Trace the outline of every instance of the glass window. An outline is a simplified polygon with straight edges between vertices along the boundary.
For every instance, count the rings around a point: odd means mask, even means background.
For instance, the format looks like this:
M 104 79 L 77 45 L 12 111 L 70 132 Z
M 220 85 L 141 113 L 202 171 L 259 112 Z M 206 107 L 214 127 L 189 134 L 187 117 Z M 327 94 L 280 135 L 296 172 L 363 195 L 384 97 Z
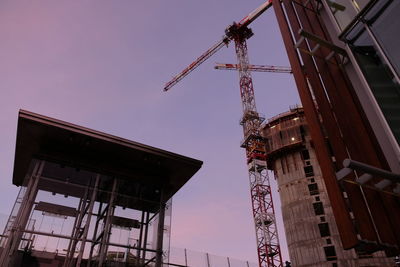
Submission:
M 305 127 L 302 125 L 298 128 L 300 129 L 300 133 L 302 141 L 305 141 L 305 137 L 306 133 Z
M 302 159 L 305 160 L 310 159 L 310 157 L 309 153 L 307 149 L 301 151 Z
M 315 202 L 317 203 L 313 203 L 313 206 L 315 215 L 323 215 L 324 213 L 323 203 L 321 202 Z
M 330 232 L 328 223 L 322 223 L 318 224 L 318 225 L 320 233 L 321 238 L 322 237 L 325 237 L 330 236 Z
M 335 251 L 335 247 L 333 246 L 327 246 L 329 247 L 324 247 L 324 250 L 327 262 L 328 261 L 332 261 L 337 259 L 336 253 Z
M 282 170 L 283 174 L 286 174 L 287 168 L 286 163 L 284 159 L 284 157 L 280 159 Z
M 371 1 L 369 0 L 352 0 L 352 2 L 355 7 L 357 11 L 361 11 L 368 3 L 369 2 Z
M 296 158 L 296 154 L 292 154 L 292 158 L 294 166 L 294 169 L 297 170 L 298 170 L 297 162 Z
M 400 74 L 400 40 L 399 35 L 400 21 L 398 17 L 400 13 L 400 1 L 392 1 L 392 3 L 387 5 L 379 6 L 383 11 L 382 15 L 381 13 L 372 24 L 371 29 L 378 41 L 382 47 L 386 55 L 396 71 L 399 76 Z M 370 20 L 374 20 L 373 16 Z
M 311 195 L 315 195 L 319 194 L 318 186 L 315 182 L 314 184 L 309 184 L 308 187 L 310 194 Z
M 357 13 L 357 11 L 352 1 L 348 0 L 326 0 L 327 3 L 330 7 L 331 11 L 335 18 L 341 30 L 344 30 L 349 23 L 353 20 Z
M 306 177 L 309 177 L 314 176 L 313 168 L 310 164 L 310 166 L 306 166 L 305 165 L 304 170 Z
M 366 31 L 362 31 L 351 45 L 352 50 L 360 66 L 376 100 L 392 131 L 396 139 L 400 144 L 400 122 L 399 118 L 400 114 L 400 85 L 394 80 L 394 76 L 389 68 L 374 45 L 372 40 Z
M 327 3 L 330 7 L 331 11 L 335 18 L 338 25 L 341 30 L 344 30 L 362 9 L 367 6 L 367 4 L 372 0 L 326 0 Z

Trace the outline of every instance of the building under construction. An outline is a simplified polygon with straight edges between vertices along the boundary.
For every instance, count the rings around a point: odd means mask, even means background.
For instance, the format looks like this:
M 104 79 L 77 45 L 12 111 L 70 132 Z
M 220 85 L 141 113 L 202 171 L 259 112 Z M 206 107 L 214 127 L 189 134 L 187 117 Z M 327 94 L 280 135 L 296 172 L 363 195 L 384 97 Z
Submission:
M 273 171 L 276 179 L 281 200 L 281 205 L 284 225 L 290 257 L 292 265 L 297 267 L 314 266 L 393 266 L 394 260 L 386 257 L 383 252 L 367 253 L 361 249 L 344 250 L 340 238 L 330 202 L 315 153 L 314 147 L 305 118 L 303 108 L 299 107 L 293 107 L 288 111 L 270 119 L 263 125 L 262 130 L 263 135 L 266 139 L 267 149 L 267 168 Z
M 186 157 L 89 129 L 26 111 L 19 111 L 13 179 L 13 184 L 21 187 L 0 242 L 0 266 L 8 267 L 21 266 L 151 266 L 157 267 L 168 266 L 170 199 L 201 167 L 203 162 Z

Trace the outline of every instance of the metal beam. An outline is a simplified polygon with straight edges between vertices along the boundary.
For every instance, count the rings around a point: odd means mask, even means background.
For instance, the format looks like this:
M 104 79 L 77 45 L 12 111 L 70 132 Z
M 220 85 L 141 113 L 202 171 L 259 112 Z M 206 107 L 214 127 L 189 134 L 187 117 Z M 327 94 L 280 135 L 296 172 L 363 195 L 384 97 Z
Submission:
M 343 165 L 345 168 L 349 168 L 354 170 L 358 170 L 383 178 L 390 180 L 394 182 L 400 182 L 400 174 L 395 173 L 379 168 L 370 165 L 357 161 L 349 159 L 346 159 L 343 161 Z
M 108 249 L 108 244 L 111 233 L 111 219 L 114 213 L 114 201 L 116 193 L 118 180 L 117 178 L 113 178 L 113 182 L 112 189 L 108 205 L 108 207 L 105 224 L 103 229 L 104 229 L 100 248 L 99 261 L 99 266 L 102 266 L 106 257 L 106 256 Z
M 0 259 L 0 266 L 13 266 L 14 256 L 16 256 L 16 252 L 20 243 L 24 231 L 29 218 L 29 215 L 33 207 L 37 193 L 39 180 L 45 164 L 45 160 L 34 160 L 35 164 L 34 168 L 31 175 L 28 179 L 28 183 L 25 194 L 20 206 L 7 241 L 3 249 Z
M 97 174 L 96 178 L 95 183 L 90 201 L 87 213 L 86 221 L 83 232 L 82 237 L 82 239 L 79 252 L 76 266 L 79 267 L 81 263 L 84 251 L 88 233 L 90 225 L 93 209 L 97 194 L 97 191 L 100 179 L 100 174 Z

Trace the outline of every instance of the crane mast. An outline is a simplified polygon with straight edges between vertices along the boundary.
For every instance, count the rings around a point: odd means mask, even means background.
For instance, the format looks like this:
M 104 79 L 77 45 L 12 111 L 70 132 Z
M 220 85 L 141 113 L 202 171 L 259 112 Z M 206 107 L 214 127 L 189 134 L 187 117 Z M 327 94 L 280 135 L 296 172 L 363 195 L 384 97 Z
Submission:
M 235 43 L 235 50 L 238 62 L 239 81 L 243 115 L 240 122 L 243 128 L 243 132 L 244 138 L 241 145 L 246 151 L 252 207 L 256 233 L 257 248 L 259 263 L 260 267 L 282 266 L 282 261 L 277 229 L 271 189 L 266 164 L 266 158 L 265 141 L 260 132 L 260 126 L 264 119 L 259 114 L 256 107 L 254 89 L 249 63 L 247 45 L 246 40 L 253 35 L 252 31 L 246 27 L 236 28 L 238 27 L 234 24 L 227 29 L 227 35 L 232 36 Z
M 253 83 L 250 70 L 246 40 L 253 35 L 252 31 L 247 26 L 272 5 L 272 1 L 268 0 L 238 23 L 234 23 L 225 29 L 225 35 L 221 41 L 209 49 L 179 74 L 175 76 L 172 80 L 165 85 L 164 91 L 168 90 L 207 59 L 218 51 L 224 44 L 228 45 L 233 40 L 235 44 L 235 51 L 237 56 L 240 87 L 240 92 L 243 115 L 240 123 L 243 128 L 244 138 L 240 146 L 246 149 L 246 161 L 248 168 L 252 206 L 256 236 L 257 248 L 259 267 L 283 267 L 275 216 L 270 184 L 266 163 L 266 156 L 265 141 L 260 132 L 260 126 L 264 119 L 258 113 L 256 107 Z

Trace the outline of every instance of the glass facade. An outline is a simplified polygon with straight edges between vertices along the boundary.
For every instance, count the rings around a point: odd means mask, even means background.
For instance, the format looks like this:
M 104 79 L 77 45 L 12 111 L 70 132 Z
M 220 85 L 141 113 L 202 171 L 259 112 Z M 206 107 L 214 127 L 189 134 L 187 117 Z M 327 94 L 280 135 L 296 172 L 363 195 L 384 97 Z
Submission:
M 341 30 L 344 30 L 346 27 L 353 19 L 356 16 L 357 12 L 356 6 L 352 3 L 355 1 L 345 0 L 328 0 L 326 1 L 330 7 L 331 11 L 335 17 L 336 21 L 339 26 Z
M 397 141 L 400 142 L 400 86 L 394 78 L 392 71 L 388 67 L 386 63 L 382 60 L 382 56 L 376 48 L 367 32 L 364 31 L 354 42 L 351 47 L 362 70 L 376 100 L 390 127 Z
M 330 7 L 331 11 L 333 14 L 341 30 L 344 30 L 356 16 L 356 15 L 360 12 L 366 7 L 368 3 L 373 2 L 369 0 L 326 0 L 327 3 Z
M 400 1 L 383 0 L 377 1 L 362 1 L 346 0 L 334 1 L 339 5 L 340 9 L 333 7 L 332 2 L 328 0 L 332 13 L 336 20 L 337 24 L 342 31 L 341 36 L 342 40 L 348 43 L 370 88 L 372 93 L 396 140 L 400 145 L 400 81 L 399 77 L 400 71 L 400 39 L 398 36 L 400 25 L 400 21 L 397 17 L 400 12 Z
M 400 72 L 400 46 L 399 29 L 400 23 L 398 17 L 400 13 L 400 1 L 393 1 L 385 7 L 385 4 L 383 7 L 385 8 L 380 16 L 373 22 L 373 16 L 371 19 L 373 23 L 371 25 L 371 29 L 377 40 L 381 46 L 388 59 L 394 68 L 398 75 Z M 379 13 L 378 9 L 376 12 Z

